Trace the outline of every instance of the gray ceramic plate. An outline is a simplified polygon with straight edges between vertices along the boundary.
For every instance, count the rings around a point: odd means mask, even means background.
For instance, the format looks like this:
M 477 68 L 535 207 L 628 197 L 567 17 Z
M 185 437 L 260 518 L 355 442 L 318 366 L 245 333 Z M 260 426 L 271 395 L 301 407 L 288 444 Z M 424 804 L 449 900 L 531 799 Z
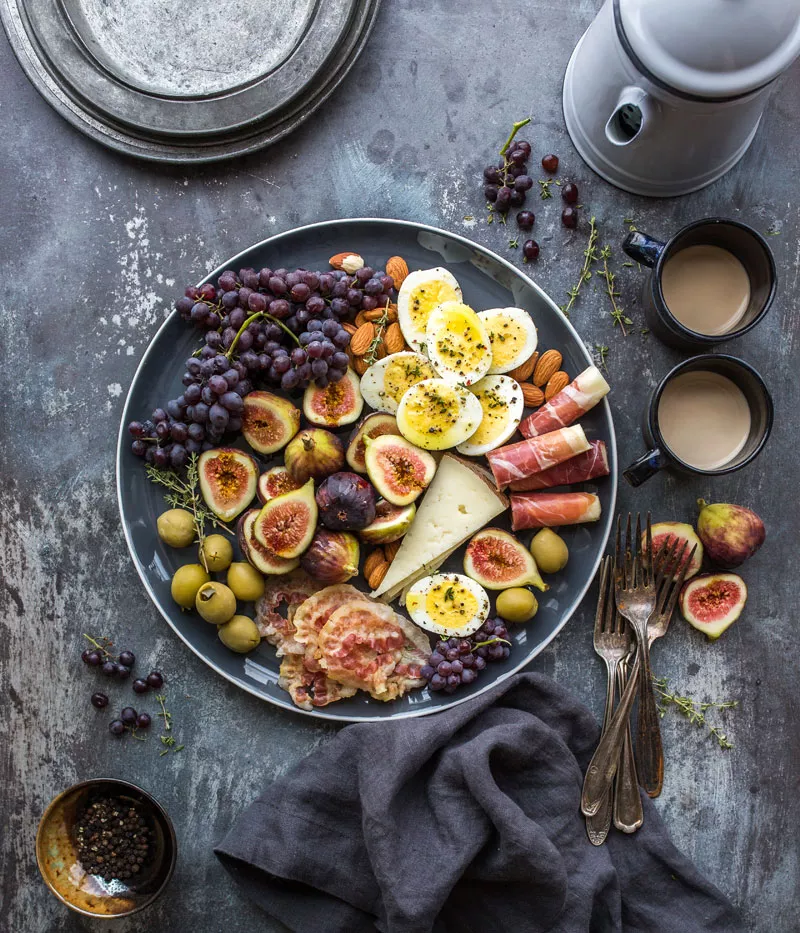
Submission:
M 551 299 L 530 279 L 505 260 L 462 237 L 416 223 L 381 219 L 355 219 L 312 224 L 265 240 L 228 261 L 202 281 L 215 280 L 223 268 L 264 267 L 326 269 L 329 257 L 343 249 L 355 250 L 377 268 L 391 255 L 403 255 L 412 270 L 444 264 L 460 282 L 466 302 L 477 309 L 518 305 L 530 312 L 538 326 L 540 347 L 558 347 L 564 355 L 564 369 L 574 376 L 592 362 L 579 336 Z M 216 629 L 192 613 L 183 613 L 170 598 L 170 579 L 177 567 L 191 559 L 188 551 L 171 550 L 156 536 L 156 518 L 165 507 L 160 489 L 148 482 L 143 465 L 130 451 L 126 424 L 134 418 L 141 418 L 182 392 L 183 361 L 199 345 L 195 331 L 184 324 L 175 311 L 153 338 L 136 372 L 125 405 L 119 439 L 117 467 L 118 495 L 125 536 L 141 579 L 162 615 L 183 641 L 211 667 L 238 686 L 277 705 L 300 713 L 277 683 L 278 665 L 274 649 L 265 643 L 246 658 L 228 651 L 217 639 Z M 588 437 L 607 441 L 612 475 L 583 487 L 599 494 L 604 514 L 598 523 L 562 529 L 571 553 L 566 570 L 551 578 L 551 589 L 540 597 L 540 611 L 530 623 L 513 628 L 514 645 L 509 660 L 489 665 L 472 687 L 460 689 L 453 697 L 419 690 L 391 703 L 381 703 L 361 694 L 307 714 L 330 720 L 357 721 L 424 715 L 451 706 L 481 692 L 523 667 L 555 637 L 576 609 L 590 585 L 607 542 L 616 503 L 617 459 L 611 411 L 606 400 L 581 420 Z M 444 566 L 450 570 L 461 570 L 462 551 Z

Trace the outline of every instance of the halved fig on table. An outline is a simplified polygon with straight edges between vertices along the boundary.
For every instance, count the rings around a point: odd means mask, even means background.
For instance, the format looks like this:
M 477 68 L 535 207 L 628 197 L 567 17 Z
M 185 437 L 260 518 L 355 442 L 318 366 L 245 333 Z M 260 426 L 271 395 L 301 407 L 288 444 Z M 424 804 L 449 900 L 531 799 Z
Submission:
M 401 434 L 395 416 L 382 412 L 373 412 L 362 419 L 354 429 L 349 440 L 346 453 L 346 459 L 349 466 L 355 471 L 361 473 L 366 473 L 365 452 L 365 437 L 373 438 L 388 434 L 397 436 Z
M 292 439 L 285 450 L 284 459 L 286 468 L 298 487 L 310 479 L 321 480 L 331 474 L 341 470 L 344 465 L 344 448 L 340 439 L 329 431 L 318 428 L 310 428 L 302 431 Z
M 303 399 L 303 412 L 310 423 L 324 427 L 338 427 L 355 422 L 361 414 L 364 402 L 360 390 L 360 379 L 349 367 L 344 377 L 337 382 L 330 383 L 324 388 L 318 388 L 313 382 L 306 388 Z
M 550 587 L 542 579 L 533 557 L 525 546 L 515 536 L 504 530 L 496 528 L 487 528 L 476 534 L 469 542 L 464 557 L 464 572 L 486 588 L 492 590 L 502 590 L 513 587 L 532 585 L 545 592 Z
M 300 429 L 300 411 L 287 399 L 267 391 L 258 390 L 248 393 L 243 400 L 242 423 L 242 433 L 252 448 L 262 454 L 272 454 L 283 448 Z
M 276 466 L 258 476 L 257 493 L 259 501 L 263 504 L 279 495 L 299 488 L 302 484 L 295 481 L 284 466 Z
M 201 454 L 198 461 L 198 472 L 200 489 L 204 500 L 208 506 L 220 520 L 227 522 L 239 515 L 252 501 L 256 493 L 257 481 L 259 473 L 258 465 L 252 456 L 236 448 L 215 448 Z
M 300 563 L 303 570 L 314 579 L 326 584 L 344 583 L 358 573 L 360 554 L 358 539 L 352 533 L 344 531 L 335 531 L 319 528 L 310 545 L 301 558 Z
M 684 584 L 679 599 L 681 613 L 689 624 L 705 634 L 711 640 L 715 640 L 734 622 L 738 619 L 747 599 L 747 588 L 744 582 L 738 575 L 729 573 L 702 574 Z
M 380 495 L 393 504 L 399 506 L 411 504 L 430 483 L 436 471 L 436 461 L 430 453 L 415 446 L 402 437 L 391 435 L 382 435 L 376 438 L 365 438 L 366 450 L 365 459 L 368 477 Z
M 654 561 L 663 547 L 670 548 L 676 540 L 674 556 L 681 552 L 686 542 L 686 556 L 674 573 L 675 578 L 687 561 L 692 548 L 697 547 L 688 568 L 686 575 L 687 580 L 693 577 L 699 572 L 703 558 L 703 544 L 690 524 L 676 522 L 662 522 L 652 525 L 652 552 Z M 643 533 L 642 540 L 643 547 L 647 537 Z
M 250 509 L 241 516 L 237 523 L 237 539 L 244 557 L 255 569 L 266 575 L 279 575 L 288 573 L 295 569 L 299 566 L 299 558 L 286 559 L 279 557 L 255 539 L 254 526 L 260 513 L 260 509 Z
M 416 506 L 413 502 L 405 506 L 396 506 L 384 499 L 380 499 L 376 505 L 376 513 L 374 521 L 360 530 L 359 535 L 360 539 L 366 543 L 375 544 L 387 544 L 398 540 L 405 535 L 412 523 L 416 514 Z
M 289 559 L 298 557 L 309 547 L 317 526 L 318 510 L 314 494 L 314 483 L 310 478 L 301 488 L 284 494 L 268 501 L 262 508 L 255 522 L 254 533 L 256 539 L 259 543 L 279 557 Z

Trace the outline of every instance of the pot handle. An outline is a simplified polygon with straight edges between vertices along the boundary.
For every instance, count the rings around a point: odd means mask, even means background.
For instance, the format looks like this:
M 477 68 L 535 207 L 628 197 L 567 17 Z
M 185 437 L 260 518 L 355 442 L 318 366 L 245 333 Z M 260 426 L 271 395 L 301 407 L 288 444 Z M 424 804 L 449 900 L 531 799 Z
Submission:
M 630 485 L 637 487 L 641 485 L 657 473 L 665 464 L 662 452 L 657 448 L 653 448 L 630 464 L 627 469 L 624 470 L 623 475 Z
M 658 240 L 640 231 L 633 231 L 626 236 L 622 244 L 623 251 L 636 262 L 653 268 L 666 245 L 663 241 Z

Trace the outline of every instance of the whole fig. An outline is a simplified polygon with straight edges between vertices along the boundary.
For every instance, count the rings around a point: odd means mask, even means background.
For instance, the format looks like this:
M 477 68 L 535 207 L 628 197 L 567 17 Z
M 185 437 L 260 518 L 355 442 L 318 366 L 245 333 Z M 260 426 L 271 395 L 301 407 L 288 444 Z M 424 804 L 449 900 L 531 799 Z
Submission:
M 286 468 L 294 482 L 302 486 L 309 478 L 320 481 L 331 474 L 341 470 L 345 462 L 344 446 L 339 438 L 330 432 L 319 428 L 311 428 L 299 432 L 287 445 L 284 456 Z
M 354 535 L 345 531 L 333 531 L 323 528 L 319 528 L 308 549 L 301 558 L 301 568 L 313 578 L 325 584 L 343 583 L 358 573 L 360 551 L 358 541 Z
M 343 471 L 332 474 L 317 488 L 316 497 L 320 518 L 324 525 L 333 530 L 360 530 L 372 523 L 376 516 L 376 499 L 374 490 L 367 480 L 355 473 Z
M 765 540 L 765 527 L 763 521 L 754 511 L 738 505 L 725 503 L 707 504 L 702 498 L 697 502 L 701 510 L 698 519 L 697 526 L 698 534 L 703 543 L 706 553 L 713 564 L 725 569 L 738 567 L 758 550 Z

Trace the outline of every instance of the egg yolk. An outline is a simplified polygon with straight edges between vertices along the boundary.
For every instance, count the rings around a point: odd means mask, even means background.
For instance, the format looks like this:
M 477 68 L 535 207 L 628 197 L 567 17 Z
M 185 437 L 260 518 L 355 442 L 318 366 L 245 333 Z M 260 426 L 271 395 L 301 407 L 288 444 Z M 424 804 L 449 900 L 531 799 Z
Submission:
M 516 358 L 523 350 L 527 335 L 525 329 L 518 322 L 497 316 L 484 322 L 490 337 L 493 361 L 493 367 L 503 367 Z
M 462 401 L 455 389 L 437 381 L 436 385 L 423 386 L 406 396 L 404 403 L 406 420 L 418 430 L 431 434 L 442 434 L 459 421 L 462 409 Z
M 409 387 L 425 379 L 434 378 L 437 374 L 429 363 L 414 358 L 403 358 L 390 361 L 384 371 L 383 390 L 386 395 L 398 403 Z
M 499 393 L 492 389 L 488 389 L 484 391 L 475 393 L 481 404 L 483 415 L 482 419 L 477 429 L 469 438 L 470 444 L 484 444 L 490 442 L 505 428 L 508 421 L 508 405 L 505 399 Z
M 472 368 L 483 361 L 487 349 L 480 330 L 476 323 L 465 314 L 450 313 L 443 320 L 439 334 L 436 338 L 436 349 L 444 364 L 461 371 Z
M 434 280 L 421 284 L 413 289 L 409 297 L 409 312 L 412 324 L 415 330 L 424 333 L 430 314 L 438 305 L 448 301 L 458 300 L 459 296 L 453 286 L 446 282 Z
M 478 611 L 478 601 L 470 590 L 457 583 L 443 581 L 430 588 L 425 597 L 425 611 L 432 623 L 448 629 L 459 629 L 475 616 Z

